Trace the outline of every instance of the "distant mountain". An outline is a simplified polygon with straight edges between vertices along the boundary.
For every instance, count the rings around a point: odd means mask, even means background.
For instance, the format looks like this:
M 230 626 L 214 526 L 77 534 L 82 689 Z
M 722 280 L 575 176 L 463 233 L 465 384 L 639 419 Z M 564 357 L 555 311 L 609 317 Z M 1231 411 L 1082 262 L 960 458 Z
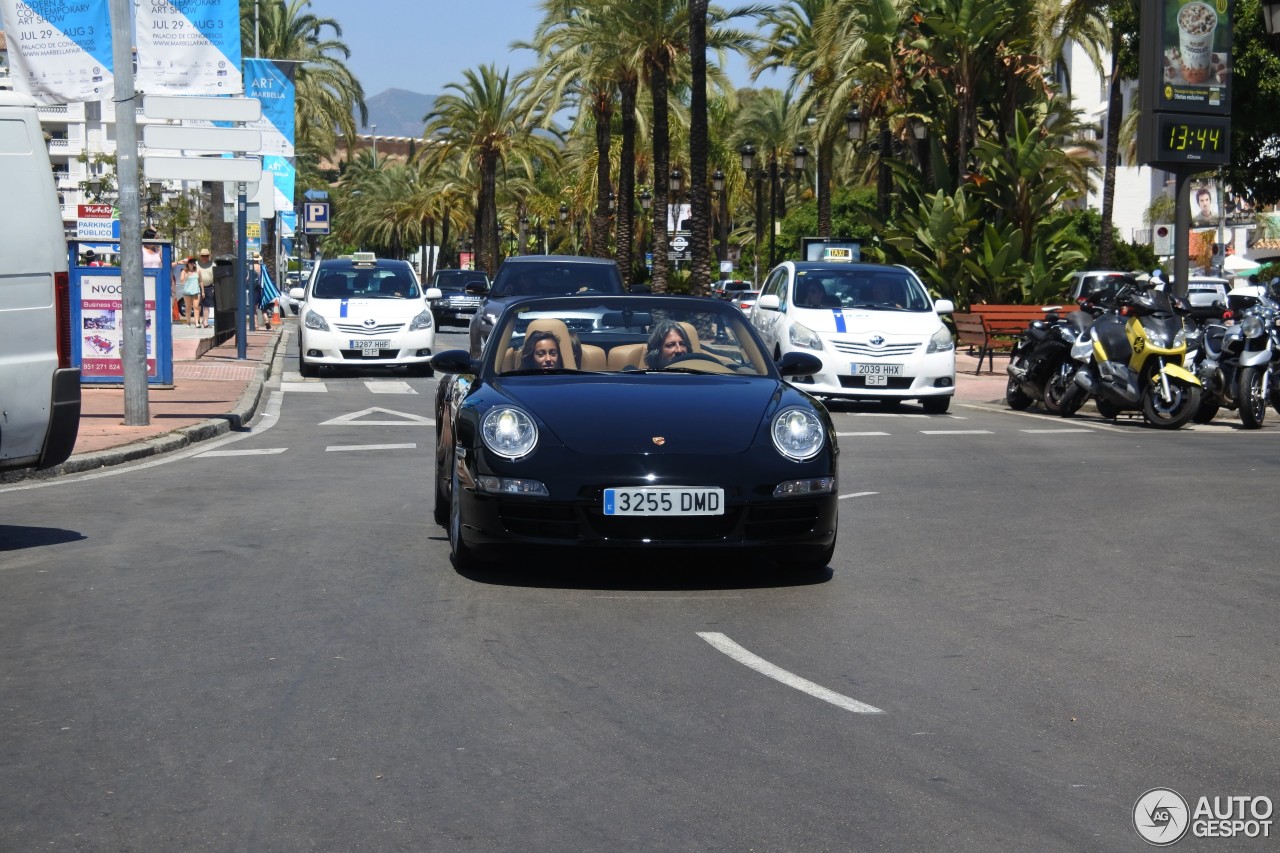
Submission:
M 424 125 L 423 118 L 433 107 L 436 97 L 400 89 L 390 88 L 366 100 L 369 117 L 369 126 L 357 127 L 357 132 L 363 134 L 371 133 L 370 126 L 376 125 L 376 135 L 380 137 L 421 137 Z M 357 113 L 356 120 L 359 125 L 359 117 Z

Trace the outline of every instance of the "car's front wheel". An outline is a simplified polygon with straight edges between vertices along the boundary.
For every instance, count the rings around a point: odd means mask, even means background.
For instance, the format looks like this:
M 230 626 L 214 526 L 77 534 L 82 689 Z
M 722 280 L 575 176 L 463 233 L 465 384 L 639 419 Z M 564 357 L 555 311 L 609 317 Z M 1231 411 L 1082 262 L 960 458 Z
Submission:
M 470 571 L 476 568 L 478 563 L 473 551 L 465 542 L 462 537 L 462 525 L 460 511 L 460 503 L 461 489 L 457 472 L 457 465 L 452 465 L 450 496 L 449 527 L 449 537 L 451 552 L 451 559 L 455 569 L 460 572 Z
M 926 397 L 921 399 L 921 404 L 926 414 L 935 415 L 947 414 L 952 399 L 950 395 L 946 396 L 940 396 Z
M 300 334 L 299 339 L 298 359 L 300 375 L 305 378 L 313 378 L 319 374 L 318 366 L 307 361 L 305 353 L 306 351 L 304 341 Z

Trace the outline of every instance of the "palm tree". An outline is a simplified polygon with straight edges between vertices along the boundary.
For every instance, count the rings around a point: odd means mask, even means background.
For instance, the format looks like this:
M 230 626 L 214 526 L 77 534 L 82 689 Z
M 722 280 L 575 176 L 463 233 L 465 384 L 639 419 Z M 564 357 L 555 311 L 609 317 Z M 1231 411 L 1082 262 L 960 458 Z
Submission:
M 522 92 L 511 83 L 509 69 L 499 72 L 492 64 L 464 71 L 464 83 L 450 83 L 445 87 L 447 91 L 436 100 L 433 111 L 425 116 L 424 136 L 436 143 L 432 150 L 432 157 L 445 158 L 456 154 L 461 157 L 462 176 L 473 167 L 479 179 L 474 235 L 479 267 L 491 275 L 495 274 L 500 252 L 496 185 L 498 170 L 514 159 L 531 176 L 539 159 L 550 159 L 554 152 L 552 140 L 535 132 L 535 124 L 526 120 L 528 114 L 522 107 Z
M 706 51 L 708 0 L 689 0 L 691 74 L 690 125 L 690 186 L 692 199 L 691 248 L 691 271 L 692 291 L 695 295 L 708 295 L 711 279 L 710 206 L 707 166 L 709 139 L 707 103 L 707 74 Z

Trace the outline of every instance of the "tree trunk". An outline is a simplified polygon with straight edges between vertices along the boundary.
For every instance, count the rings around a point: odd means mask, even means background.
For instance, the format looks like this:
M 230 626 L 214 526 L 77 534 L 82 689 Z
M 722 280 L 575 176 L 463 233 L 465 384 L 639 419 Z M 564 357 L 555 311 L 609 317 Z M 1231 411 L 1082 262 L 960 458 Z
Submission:
M 653 234 L 652 249 L 653 259 L 652 292 L 663 293 L 668 291 L 667 227 L 668 211 L 669 147 L 668 82 L 667 67 L 661 59 L 652 64 L 650 82 L 653 110 L 652 134 L 653 142 L 653 207 L 652 212 Z
M 612 188 L 610 177 L 611 123 L 613 102 L 611 90 L 602 90 L 595 93 L 596 102 L 594 111 L 596 128 L 597 168 L 596 207 L 591 226 L 592 242 L 592 256 L 604 258 L 609 257 L 608 241 L 611 211 L 608 206 L 608 197 Z
M 449 243 L 450 235 L 451 213 L 449 207 L 446 206 L 443 211 L 441 230 L 441 263 L 448 264 L 452 263 L 452 267 L 456 268 L 460 266 L 460 262 L 452 257 L 450 253 L 452 251 Z
M 708 295 L 711 279 L 711 239 L 710 226 L 711 214 L 707 166 L 709 143 L 706 86 L 706 21 L 708 0 L 689 0 L 690 32 L 690 48 L 692 68 L 692 82 L 690 114 L 690 182 L 692 199 L 691 248 L 691 282 L 693 295 Z
M 620 101 L 622 134 L 620 156 L 620 170 L 618 178 L 617 229 L 616 258 L 624 279 L 624 284 L 629 288 L 634 279 L 633 260 L 635 214 L 635 150 L 636 128 L 636 103 L 638 80 L 632 79 L 620 82 Z
M 1102 208 L 1101 215 L 1101 230 L 1098 249 L 1098 262 L 1101 268 L 1107 269 L 1111 267 L 1114 248 L 1113 226 L 1115 182 L 1117 168 L 1120 127 L 1123 115 L 1123 101 L 1118 68 L 1118 54 L 1120 47 L 1117 43 L 1112 48 L 1112 54 L 1107 117 L 1107 126 L 1104 157 Z

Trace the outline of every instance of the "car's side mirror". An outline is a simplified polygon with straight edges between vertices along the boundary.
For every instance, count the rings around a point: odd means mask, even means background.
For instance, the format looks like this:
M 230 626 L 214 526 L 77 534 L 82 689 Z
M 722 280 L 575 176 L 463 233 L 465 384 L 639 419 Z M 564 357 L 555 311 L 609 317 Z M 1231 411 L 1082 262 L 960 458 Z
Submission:
M 437 300 L 443 298 L 442 291 L 437 287 L 428 287 L 425 292 L 425 298 L 429 300 Z
M 780 306 L 780 302 L 779 297 L 775 294 L 761 295 L 757 301 L 756 306 L 765 310 L 779 310 Z
M 448 374 L 469 374 L 479 372 L 480 365 L 479 360 L 473 360 L 467 350 L 448 350 L 436 354 L 431 358 L 430 363 L 433 369 L 437 372 Z
M 950 314 L 954 313 L 955 309 L 954 303 L 948 299 L 939 299 L 934 304 L 935 312 L 939 314 Z
M 473 282 L 467 284 L 465 287 L 465 293 L 477 296 L 484 296 L 488 294 L 490 289 L 488 285 L 480 282 Z
M 305 289 L 301 287 L 294 287 L 289 290 L 288 294 L 291 299 L 302 301 L 305 296 Z
M 821 371 L 822 365 L 821 359 L 811 353 L 792 351 L 782 355 L 776 362 L 780 374 L 785 377 L 796 376 L 811 376 Z M 772 297 L 776 302 L 777 296 Z

